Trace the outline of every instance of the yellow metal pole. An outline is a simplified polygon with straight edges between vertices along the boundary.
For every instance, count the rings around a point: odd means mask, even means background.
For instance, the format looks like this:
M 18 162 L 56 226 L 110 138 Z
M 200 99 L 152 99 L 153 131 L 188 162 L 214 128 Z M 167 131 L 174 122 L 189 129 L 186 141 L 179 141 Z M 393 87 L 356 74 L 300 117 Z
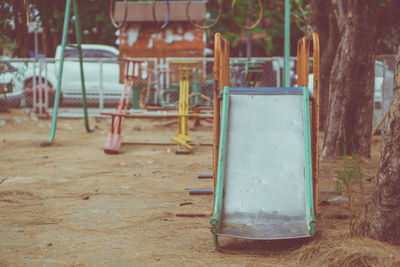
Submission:
M 178 150 L 182 146 L 186 148 L 190 151 L 193 147 L 187 142 L 196 141 L 188 136 L 188 128 L 189 106 L 189 64 L 195 63 L 197 62 L 175 62 L 181 64 L 179 68 L 180 87 L 179 88 L 179 97 L 178 120 L 178 135 L 172 138 L 178 145 Z
M 178 110 L 179 115 L 182 115 L 184 111 L 183 108 L 183 104 L 182 100 L 183 96 L 183 88 L 184 84 L 183 75 L 183 71 L 182 66 L 179 66 L 179 77 L 180 81 L 179 94 L 179 112 Z M 183 125 L 182 120 L 182 116 L 179 116 L 178 121 L 178 136 L 179 136 L 183 133 L 182 130 Z
M 185 68 L 185 78 L 184 83 L 185 81 L 184 91 L 184 98 L 183 96 L 184 102 L 184 114 L 188 114 L 189 112 L 188 105 L 189 107 L 189 66 L 186 65 L 184 68 Z M 188 118 L 189 117 L 185 116 L 183 118 L 184 124 L 183 122 L 184 134 L 187 138 L 188 134 Z

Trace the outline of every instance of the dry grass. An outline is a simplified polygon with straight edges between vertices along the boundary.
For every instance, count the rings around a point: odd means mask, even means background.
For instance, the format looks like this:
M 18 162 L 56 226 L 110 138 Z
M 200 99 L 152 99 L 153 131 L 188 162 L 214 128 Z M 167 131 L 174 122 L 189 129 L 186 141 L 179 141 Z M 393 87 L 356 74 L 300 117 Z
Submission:
M 305 266 L 338 266 L 343 267 L 347 266 L 351 267 L 358 266 L 400 266 L 399 246 L 395 246 L 366 238 L 362 239 L 354 238 L 342 238 L 344 239 L 328 240 L 316 240 L 293 252 L 290 258 L 295 258 L 297 261 L 296 265 Z

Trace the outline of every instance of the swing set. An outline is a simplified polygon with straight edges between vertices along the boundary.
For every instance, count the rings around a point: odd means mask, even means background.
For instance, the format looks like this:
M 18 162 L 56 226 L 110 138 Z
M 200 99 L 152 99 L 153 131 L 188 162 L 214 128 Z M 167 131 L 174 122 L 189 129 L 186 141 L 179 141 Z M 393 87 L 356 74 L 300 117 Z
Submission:
M 189 64 L 187 63 L 180 67 L 179 97 L 178 112 L 174 114 L 163 114 L 159 115 L 143 114 L 129 114 L 128 110 L 130 106 L 132 88 L 138 76 L 141 61 L 133 59 L 124 59 L 125 63 L 124 86 L 117 109 L 115 113 L 103 113 L 103 115 L 108 115 L 112 117 L 111 130 L 104 149 L 105 153 L 113 154 L 118 152 L 122 144 L 122 127 L 124 118 L 156 117 L 161 118 L 169 118 L 173 117 L 178 118 L 178 135 L 172 138 L 178 145 L 178 151 L 184 151 L 188 153 L 192 152 L 192 147 L 190 143 L 194 141 L 188 135 L 188 118 L 196 118 L 197 123 L 200 118 L 210 119 L 211 115 L 198 113 L 194 112 L 190 113 L 189 106 L 189 98 L 193 95 L 189 93 Z M 75 19 L 75 31 L 77 44 L 73 45 L 78 51 L 80 70 L 82 93 L 82 102 L 85 126 L 87 132 L 92 132 L 94 129 L 89 126 L 86 95 L 85 83 L 82 57 L 80 19 L 77 0 L 66 0 L 65 12 L 61 45 L 61 52 L 58 70 L 54 105 L 52 118 L 50 135 L 48 141 L 41 143 L 41 146 L 47 146 L 53 143 L 55 136 L 59 105 L 64 58 L 64 53 L 67 46 L 72 46 L 67 44 L 67 36 L 70 16 L 72 12 Z M 198 24 L 190 18 L 190 7 L 193 1 L 189 0 L 186 7 L 186 13 L 188 20 L 194 27 L 202 29 L 208 29 L 214 26 L 219 21 L 222 11 L 222 0 L 217 0 L 218 10 L 217 16 L 212 23 Z M 113 15 L 115 7 L 115 0 L 110 0 L 109 5 L 109 13 L 111 22 L 117 29 L 125 27 L 128 15 L 128 5 L 127 0 L 123 0 L 124 9 L 122 21 L 117 22 Z M 259 9 L 258 18 L 254 24 L 245 26 L 240 24 L 239 26 L 245 29 L 251 29 L 257 26 L 262 17 L 262 5 L 261 0 L 258 0 Z M 167 10 L 166 19 L 161 28 L 167 27 L 169 19 L 169 2 L 166 0 Z M 158 21 L 157 20 L 155 11 L 159 2 L 154 0 L 152 6 L 154 22 Z M 234 0 L 231 7 L 233 17 L 235 14 L 235 6 L 238 2 Z M 285 57 L 288 57 L 288 49 L 285 44 Z M 25 0 L 27 6 L 29 0 Z M 284 64 L 286 69 L 288 64 Z M 288 72 L 288 68 L 284 73 Z

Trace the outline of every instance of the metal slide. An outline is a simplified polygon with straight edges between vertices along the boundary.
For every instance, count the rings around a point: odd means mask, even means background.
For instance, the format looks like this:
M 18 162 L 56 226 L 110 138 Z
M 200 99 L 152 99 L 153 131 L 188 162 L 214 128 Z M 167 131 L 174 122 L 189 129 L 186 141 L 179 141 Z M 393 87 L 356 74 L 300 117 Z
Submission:
M 283 88 L 232 88 L 224 87 L 221 114 L 221 126 L 219 143 L 218 166 L 213 217 L 211 223 L 215 244 L 219 250 L 218 236 L 224 236 L 249 239 L 266 240 L 300 238 L 313 236 L 315 232 L 315 224 L 313 198 L 310 115 L 309 106 L 310 96 L 307 87 Z

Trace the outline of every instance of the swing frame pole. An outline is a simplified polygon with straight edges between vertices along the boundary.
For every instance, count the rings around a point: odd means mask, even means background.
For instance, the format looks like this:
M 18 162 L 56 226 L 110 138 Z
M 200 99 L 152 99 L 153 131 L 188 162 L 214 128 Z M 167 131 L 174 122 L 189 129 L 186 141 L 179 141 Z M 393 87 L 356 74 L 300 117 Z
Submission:
M 61 88 L 63 69 L 65 54 L 65 49 L 67 45 L 67 37 L 69 25 L 69 21 L 71 10 L 71 0 L 66 0 L 66 4 L 65 11 L 63 28 L 61 46 L 61 50 L 59 63 L 58 68 L 56 90 L 53 111 L 51 127 L 50 135 L 48 141 L 41 143 L 40 146 L 48 146 L 52 144 L 54 140 L 56 131 L 57 120 L 59 104 L 61 92 Z M 73 10 L 75 17 L 75 30 L 80 66 L 80 70 L 82 90 L 82 101 L 84 112 L 85 125 L 87 132 L 91 132 L 94 130 L 89 127 L 86 96 L 86 92 L 84 78 L 83 65 L 81 43 L 81 38 L 79 18 L 78 5 L 77 0 L 73 0 Z

